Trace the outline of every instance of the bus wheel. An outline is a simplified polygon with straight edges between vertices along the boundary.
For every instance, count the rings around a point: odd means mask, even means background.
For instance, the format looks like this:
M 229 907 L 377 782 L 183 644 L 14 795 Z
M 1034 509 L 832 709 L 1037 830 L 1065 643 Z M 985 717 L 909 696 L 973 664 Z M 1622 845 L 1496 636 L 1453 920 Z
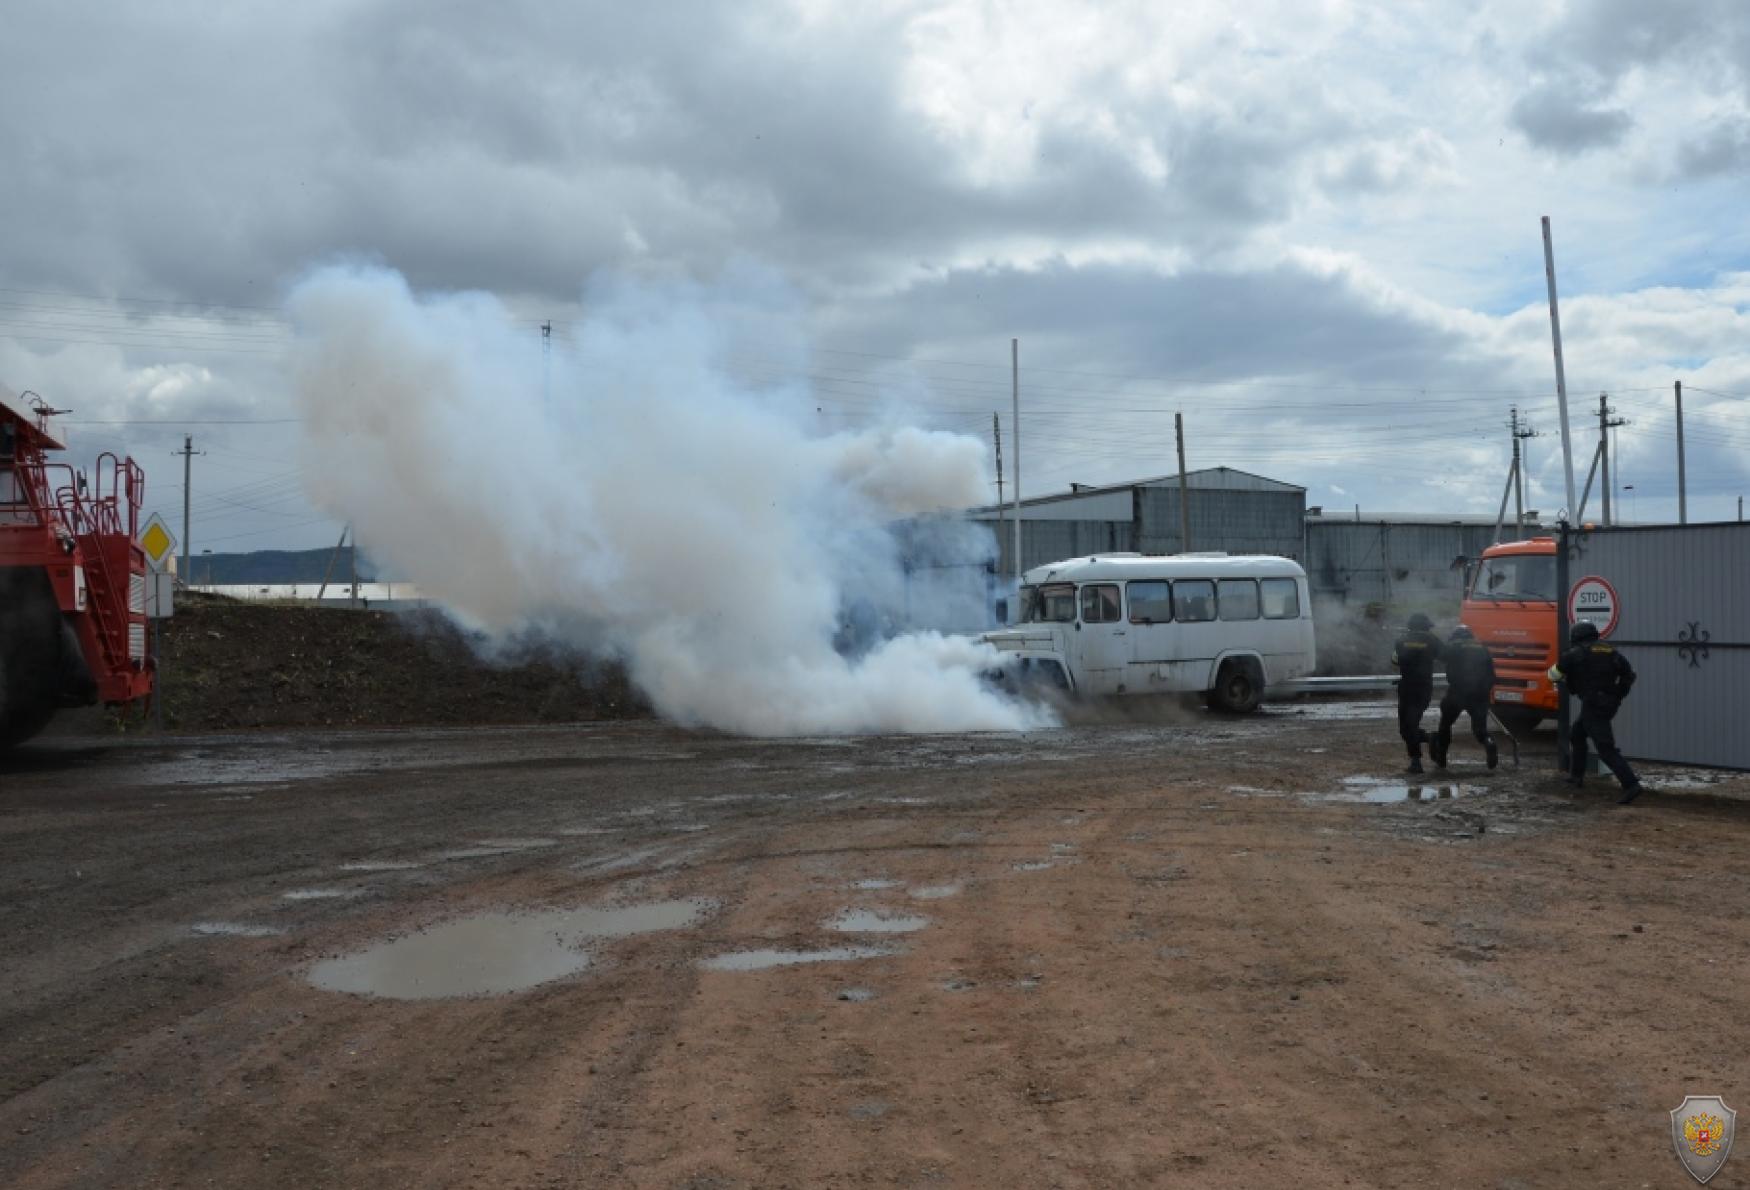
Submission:
M 1206 698 L 1211 709 L 1235 714 L 1251 712 L 1257 708 L 1261 699 L 1262 682 L 1254 664 L 1244 661 L 1228 661 L 1223 664 L 1218 674 L 1215 687 L 1207 693 Z

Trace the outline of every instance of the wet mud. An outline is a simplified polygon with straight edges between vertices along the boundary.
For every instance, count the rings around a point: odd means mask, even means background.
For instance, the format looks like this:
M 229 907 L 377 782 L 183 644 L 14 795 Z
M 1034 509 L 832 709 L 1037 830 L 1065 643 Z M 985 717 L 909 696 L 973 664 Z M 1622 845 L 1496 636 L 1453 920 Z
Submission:
M 1625 809 L 1602 780 L 1577 794 L 1554 779 L 1547 732 L 1527 739 L 1523 768 L 1406 775 L 1388 704 L 1357 703 L 1002 735 L 755 742 L 646 724 L 560 729 L 214 737 L 165 745 L 63 740 L 0 773 L 0 1186 L 475 1186 L 1575 1186 L 1668 1184 L 1672 1168 L 1667 1112 L 1687 1094 L 1732 1086 L 1750 1053 L 1728 1024 L 1749 1014 L 1750 779 L 1644 766 L 1649 793 Z

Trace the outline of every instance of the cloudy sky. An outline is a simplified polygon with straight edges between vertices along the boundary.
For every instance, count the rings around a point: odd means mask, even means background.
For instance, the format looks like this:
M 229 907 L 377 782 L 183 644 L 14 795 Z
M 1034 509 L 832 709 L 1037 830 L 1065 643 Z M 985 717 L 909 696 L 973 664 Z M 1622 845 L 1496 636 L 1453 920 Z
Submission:
M 993 410 L 1008 424 L 1009 339 L 1021 339 L 1023 480 L 1028 494 L 1173 470 L 1172 412 L 1185 413 L 1192 466 L 1232 465 L 1307 486 L 1310 504 L 1417 512 L 1494 511 L 1509 458 L 1508 411 L 1516 404 L 1542 436 L 1528 441 L 1534 507 L 1564 504 L 1539 217 L 1553 218 L 1579 467 L 1595 443 L 1598 393 L 1612 394 L 1625 512 L 1653 520 L 1676 510 L 1672 381 L 1684 381 L 1692 519 L 1731 518 L 1750 480 L 1750 12 L 1740 0 L 1433 0 L 1412 4 L 1307 0 L 1106 4 L 776 0 L 678 6 L 437 0 L 59 4 L 11 5 L 0 53 L 0 384 L 69 406 L 84 450 L 129 448 L 148 465 L 150 503 L 180 515 L 180 436 L 195 435 L 194 546 L 219 550 L 327 545 L 338 533 L 301 491 L 281 300 L 307 269 L 340 259 L 385 263 L 422 289 L 488 289 L 527 319 L 532 354 L 545 320 L 563 337 L 588 316 L 585 283 L 604 272 L 715 283 L 739 270 L 767 270 L 794 288 L 812 353 L 730 361 L 750 383 L 808 382 L 823 429 L 857 425 L 898 392 L 921 423 L 988 435 Z

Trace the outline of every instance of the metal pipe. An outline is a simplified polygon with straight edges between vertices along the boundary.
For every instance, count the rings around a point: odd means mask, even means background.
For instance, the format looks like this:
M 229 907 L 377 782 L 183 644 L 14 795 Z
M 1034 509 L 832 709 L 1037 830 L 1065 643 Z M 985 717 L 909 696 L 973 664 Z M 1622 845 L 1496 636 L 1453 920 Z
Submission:
M 1180 519 L 1181 525 L 1181 553 L 1190 553 L 1192 548 L 1189 525 L 1188 504 L 1188 488 L 1182 414 L 1175 412 L 1175 428 L 1179 468 Z
M 1570 523 L 1565 519 L 1560 522 L 1556 563 L 1557 575 L 1557 588 L 1555 604 L 1556 626 L 1555 654 L 1558 661 L 1565 649 L 1569 630 L 1567 606 L 1570 589 Z M 1569 685 L 1565 680 L 1557 683 L 1557 757 L 1559 766 L 1566 773 L 1570 763 L 1569 718 Z
M 1676 418 L 1678 494 L 1679 502 L 1679 524 L 1687 524 L 1686 476 L 1682 400 L 1682 384 L 1679 380 L 1674 383 Z
M 1021 508 L 1021 492 L 1018 369 L 1018 337 L 1011 340 L 1012 354 L 1012 401 L 1013 504 L 1014 520 L 1013 534 L 1014 570 L 1018 599 L 1023 572 L 1022 547 L 1023 542 Z

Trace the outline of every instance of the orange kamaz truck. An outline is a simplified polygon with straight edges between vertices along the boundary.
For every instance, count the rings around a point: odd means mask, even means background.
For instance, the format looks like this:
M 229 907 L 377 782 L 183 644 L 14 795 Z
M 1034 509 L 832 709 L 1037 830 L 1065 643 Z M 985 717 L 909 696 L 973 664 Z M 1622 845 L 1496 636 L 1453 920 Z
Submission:
M 1497 677 L 1493 698 L 1499 717 L 1514 731 L 1557 715 L 1557 693 L 1546 673 L 1557 657 L 1557 563 L 1555 538 L 1540 537 L 1488 546 L 1477 564 L 1462 605 L 1461 618 L 1493 655 Z

